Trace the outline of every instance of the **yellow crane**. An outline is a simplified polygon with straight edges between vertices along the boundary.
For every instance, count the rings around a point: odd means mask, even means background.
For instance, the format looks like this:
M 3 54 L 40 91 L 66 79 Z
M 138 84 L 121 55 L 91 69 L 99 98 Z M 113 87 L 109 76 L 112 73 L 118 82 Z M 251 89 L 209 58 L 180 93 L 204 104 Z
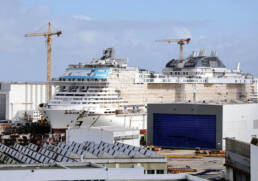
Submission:
M 63 33 L 60 31 L 52 32 L 51 29 L 51 24 L 49 21 L 48 26 L 48 32 L 40 33 L 35 33 L 25 34 L 25 38 L 26 37 L 43 36 L 47 38 L 47 79 L 48 83 L 47 84 L 47 102 L 51 98 L 52 92 L 50 84 L 50 82 L 52 79 L 52 36 L 54 35 L 59 36 Z
M 185 44 L 186 41 L 187 45 L 189 43 L 191 39 L 189 38 L 186 39 L 172 39 L 160 40 L 156 40 L 156 42 L 162 42 L 173 43 L 174 42 L 180 45 L 180 57 L 179 57 L 181 61 L 183 58 L 183 47 Z

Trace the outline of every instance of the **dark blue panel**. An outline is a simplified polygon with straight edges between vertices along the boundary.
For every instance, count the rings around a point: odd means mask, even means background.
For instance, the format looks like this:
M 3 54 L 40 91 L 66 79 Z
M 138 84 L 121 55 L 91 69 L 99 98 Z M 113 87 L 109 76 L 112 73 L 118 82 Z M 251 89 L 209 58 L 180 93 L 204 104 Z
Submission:
M 0 94 L 0 120 L 5 120 L 6 118 L 6 95 L 4 94 Z
M 203 149 L 216 149 L 216 115 L 190 115 L 168 114 L 158 114 L 154 113 L 153 116 L 153 141 L 154 145 L 163 147 L 186 148 L 192 148 L 199 147 Z

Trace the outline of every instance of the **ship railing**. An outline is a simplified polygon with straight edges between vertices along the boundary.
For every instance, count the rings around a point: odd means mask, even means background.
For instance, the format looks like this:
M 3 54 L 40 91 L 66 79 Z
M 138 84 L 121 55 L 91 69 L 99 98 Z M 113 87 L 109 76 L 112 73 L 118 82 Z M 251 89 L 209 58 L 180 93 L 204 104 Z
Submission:
M 54 83 L 71 83 L 69 82 L 76 83 L 99 83 L 97 84 L 102 83 L 106 83 L 108 82 L 107 79 L 89 79 L 77 78 L 73 79 L 67 78 L 53 78 L 52 81 Z
M 239 84 L 252 83 L 252 81 L 251 79 L 247 79 L 235 78 L 236 79 L 230 78 L 196 78 L 194 79 L 190 78 L 186 78 L 177 77 L 173 78 L 149 78 L 145 79 L 145 82 L 150 83 L 226 83 Z
M 193 79 L 177 78 L 162 78 L 158 79 L 157 78 L 153 79 L 145 79 L 145 82 L 150 83 L 205 83 L 205 79 Z
M 93 82 L 97 81 L 100 82 L 104 82 L 108 80 L 106 78 L 96 79 L 92 78 L 94 79 L 79 78 L 52 78 L 52 81 L 70 81 L 75 82 L 73 81 L 77 82 L 76 81 L 80 82 L 91 81 L 89 82 L 95 81 Z
M 237 78 L 206 78 L 206 82 L 209 83 L 224 83 L 239 84 L 252 83 L 252 80 L 251 79 Z

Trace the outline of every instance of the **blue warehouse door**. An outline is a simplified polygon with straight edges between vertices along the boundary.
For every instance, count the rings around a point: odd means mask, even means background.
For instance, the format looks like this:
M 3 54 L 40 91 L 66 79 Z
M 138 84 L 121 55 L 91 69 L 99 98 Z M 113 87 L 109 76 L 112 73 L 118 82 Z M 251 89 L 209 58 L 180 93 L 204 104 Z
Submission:
M 154 113 L 153 116 L 153 144 L 156 146 L 166 147 L 181 148 L 192 148 L 199 147 L 202 149 L 216 149 L 216 115 L 190 115 L 168 114 L 158 114 Z

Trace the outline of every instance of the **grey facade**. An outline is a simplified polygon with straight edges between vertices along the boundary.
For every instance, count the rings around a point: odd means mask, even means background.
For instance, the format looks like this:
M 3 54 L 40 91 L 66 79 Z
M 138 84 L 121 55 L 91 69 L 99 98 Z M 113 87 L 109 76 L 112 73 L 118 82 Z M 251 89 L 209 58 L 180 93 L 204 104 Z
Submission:
M 4 120 L 7 119 L 9 112 L 9 110 L 7 102 L 9 101 L 9 97 L 10 85 L 7 83 L 1 83 L 0 81 L 0 120 Z
M 4 94 L 0 94 L 0 120 L 5 120 L 6 118 L 6 95 Z
M 249 181 L 250 179 L 250 158 L 251 160 L 250 153 L 250 144 L 248 143 L 242 142 L 234 139 L 226 138 L 226 147 L 225 168 L 225 179 L 229 181 L 236 181 L 234 180 L 241 181 Z M 257 179 L 256 177 L 255 180 Z

